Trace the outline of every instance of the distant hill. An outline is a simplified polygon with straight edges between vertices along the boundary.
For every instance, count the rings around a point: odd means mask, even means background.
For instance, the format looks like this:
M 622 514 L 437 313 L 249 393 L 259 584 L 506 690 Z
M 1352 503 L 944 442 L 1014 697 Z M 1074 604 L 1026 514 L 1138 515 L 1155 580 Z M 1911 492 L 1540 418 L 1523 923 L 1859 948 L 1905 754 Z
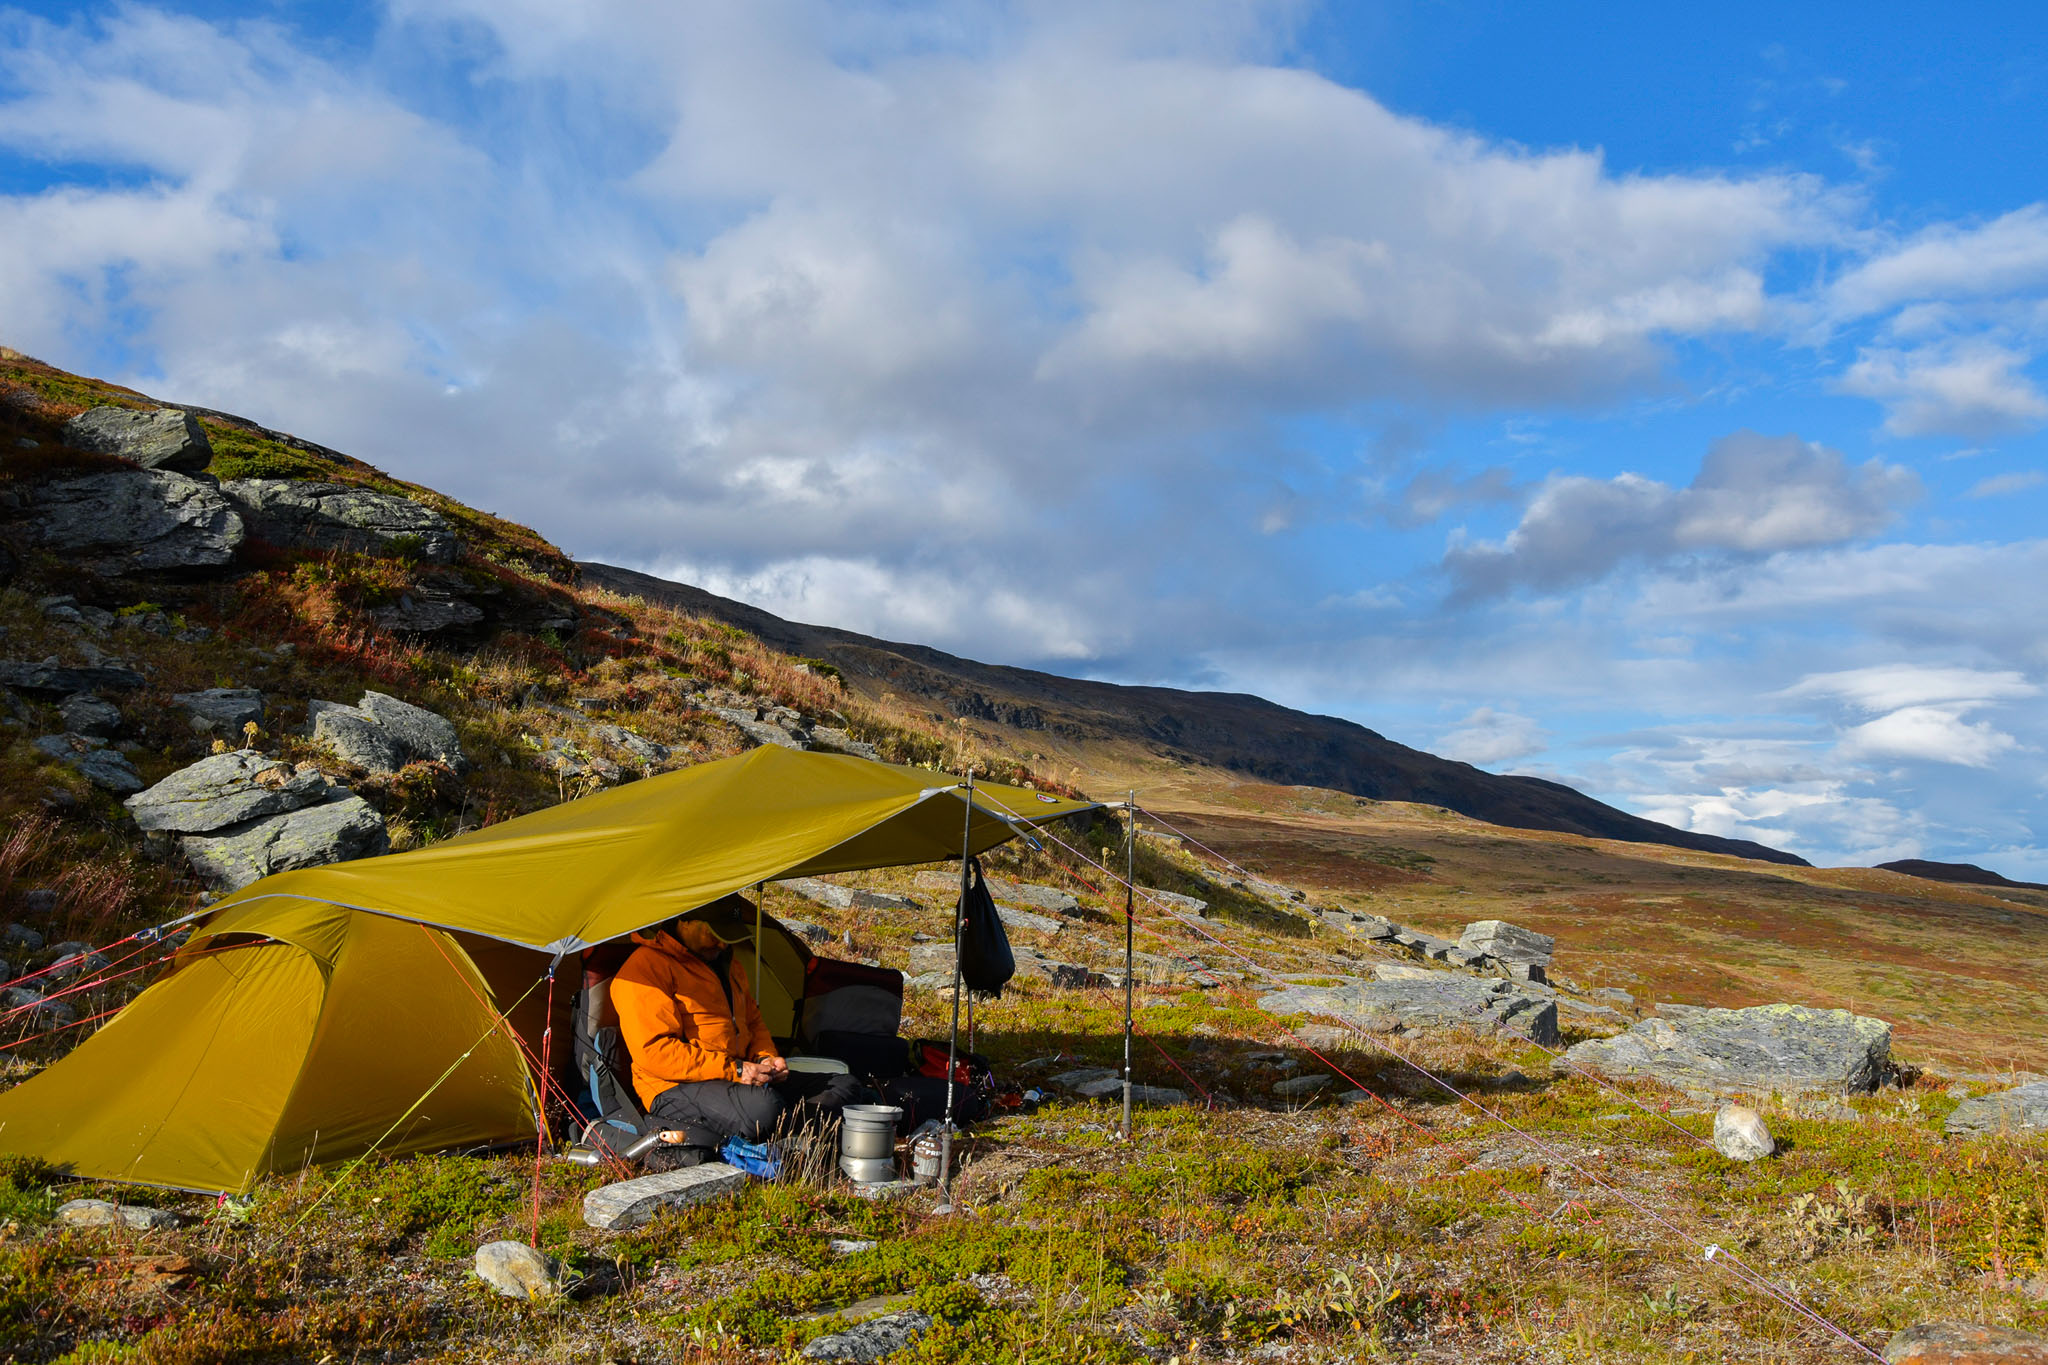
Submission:
M 887 692 L 1028 736 L 1036 732 L 1082 744 L 1138 741 L 1164 757 L 1278 784 L 1316 786 L 1372 799 L 1437 805 L 1496 825 L 1675 847 L 1802 866 L 1804 859 L 1760 844 L 1685 831 L 1612 808 L 1560 783 L 1532 777 L 1498 775 L 1402 745 L 1347 720 L 1298 712 L 1251 695 L 1110 684 L 967 660 L 926 646 L 885 641 L 839 629 L 801 624 L 697 588 L 614 566 L 584 562 L 583 582 L 730 624 L 789 654 L 816 658 L 840 669 L 850 686 L 870 695 Z
M 1905 859 L 1878 864 L 1879 868 L 1936 881 L 2024 890 L 2048 891 L 2048 884 L 2014 881 L 1983 867 L 1965 863 L 1951 863 L 1917 859 Z

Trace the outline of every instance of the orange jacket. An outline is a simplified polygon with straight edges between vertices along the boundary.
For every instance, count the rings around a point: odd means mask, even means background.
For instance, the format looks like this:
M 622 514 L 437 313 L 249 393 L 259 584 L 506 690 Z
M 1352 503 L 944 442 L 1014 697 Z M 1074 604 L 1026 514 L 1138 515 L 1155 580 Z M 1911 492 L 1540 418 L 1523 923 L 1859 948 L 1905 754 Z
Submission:
M 633 1085 L 645 1106 L 678 1083 L 738 1079 L 741 1063 L 779 1055 L 747 985 L 745 973 L 728 970 L 730 1005 L 715 968 L 664 931 L 633 934 L 638 947 L 613 978 L 609 993 L 619 1018 L 620 1032 L 631 1054 Z

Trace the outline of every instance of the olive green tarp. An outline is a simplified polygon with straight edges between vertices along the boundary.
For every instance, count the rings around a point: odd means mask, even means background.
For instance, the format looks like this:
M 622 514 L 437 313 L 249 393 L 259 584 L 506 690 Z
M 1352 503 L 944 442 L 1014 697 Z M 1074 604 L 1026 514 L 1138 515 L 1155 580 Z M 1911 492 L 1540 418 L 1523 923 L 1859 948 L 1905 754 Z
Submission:
M 947 777 L 847 757 L 767 748 L 649 779 L 486 828 L 416 852 L 273 875 L 223 899 L 158 981 L 59 1063 L 0 1096 L 0 1152 L 38 1157 L 75 1175 L 201 1190 L 246 1191 L 259 1176 L 352 1158 L 533 1139 L 537 1075 L 519 1048 L 538 1034 L 545 1006 L 536 993 L 551 961 L 774 879 L 952 859 L 988 849 L 1035 825 L 1096 807 L 1019 788 L 977 784 L 972 812 Z

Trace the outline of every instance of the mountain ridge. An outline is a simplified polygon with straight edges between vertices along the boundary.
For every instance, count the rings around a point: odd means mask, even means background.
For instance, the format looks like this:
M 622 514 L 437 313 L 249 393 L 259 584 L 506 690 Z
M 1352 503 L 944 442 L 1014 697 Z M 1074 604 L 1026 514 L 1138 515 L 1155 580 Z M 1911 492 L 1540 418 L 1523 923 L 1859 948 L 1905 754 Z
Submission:
M 1253 695 L 1107 683 L 970 660 L 924 645 L 887 641 L 843 629 L 795 622 L 699 588 L 613 565 L 579 560 L 584 582 L 728 623 L 788 652 L 828 662 L 854 685 L 914 696 L 955 715 L 1023 734 L 1048 733 L 1081 743 L 1139 739 L 1170 760 L 1203 763 L 1261 781 L 1327 788 L 1367 799 L 1437 805 L 1492 824 L 1691 849 L 1789 865 L 1808 866 L 1803 858 L 1761 844 L 1680 830 L 1606 805 L 1562 783 L 1534 777 L 1493 774 L 1401 744 L 1347 719 L 1298 712 Z

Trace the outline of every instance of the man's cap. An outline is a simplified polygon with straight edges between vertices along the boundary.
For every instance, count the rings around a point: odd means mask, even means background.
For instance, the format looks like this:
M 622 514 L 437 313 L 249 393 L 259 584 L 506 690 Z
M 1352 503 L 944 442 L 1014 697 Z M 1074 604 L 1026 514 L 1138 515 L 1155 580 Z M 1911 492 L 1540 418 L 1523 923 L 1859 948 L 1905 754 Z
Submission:
M 679 917 L 679 921 L 695 921 L 705 924 L 720 941 L 729 945 L 752 941 L 754 930 L 755 908 L 752 902 L 735 893 Z

